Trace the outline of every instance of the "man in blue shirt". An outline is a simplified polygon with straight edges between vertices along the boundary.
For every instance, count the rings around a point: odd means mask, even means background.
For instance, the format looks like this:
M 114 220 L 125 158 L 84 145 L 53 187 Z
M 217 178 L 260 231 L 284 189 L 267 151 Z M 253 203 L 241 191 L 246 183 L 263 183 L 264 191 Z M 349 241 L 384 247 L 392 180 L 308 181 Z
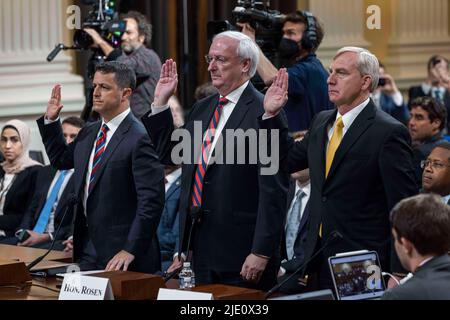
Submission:
M 332 103 L 329 101 L 327 83 L 328 73 L 321 63 L 317 58 L 315 53 L 323 39 L 324 33 L 322 26 L 311 13 L 304 11 L 298 11 L 285 17 L 283 27 L 283 37 L 280 43 L 279 49 L 280 57 L 287 60 L 291 66 L 287 70 L 289 75 L 288 100 L 284 108 L 288 121 L 289 132 L 294 132 L 308 130 L 312 119 L 318 112 L 332 108 Z M 257 72 L 268 87 L 271 84 L 277 73 L 277 69 L 264 54 L 260 49 L 260 60 L 257 68 Z M 243 33 L 255 40 L 255 32 L 249 24 L 237 24 L 242 27 Z

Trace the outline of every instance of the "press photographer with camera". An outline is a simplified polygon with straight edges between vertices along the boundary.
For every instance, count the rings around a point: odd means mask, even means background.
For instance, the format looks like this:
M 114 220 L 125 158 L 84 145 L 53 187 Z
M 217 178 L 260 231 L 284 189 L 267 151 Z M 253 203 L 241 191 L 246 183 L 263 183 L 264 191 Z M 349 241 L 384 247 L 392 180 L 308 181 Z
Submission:
M 157 81 L 158 83 L 161 66 L 160 59 L 156 52 L 148 48 L 151 44 L 152 28 L 143 14 L 135 11 L 131 11 L 121 17 L 126 23 L 126 30 L 121 38 L 121 48 L 113 48 L 110 43 L 103 39 L 95 29 L 89 28 L 84 28 L 84 31 L 90 35 L 93 41 L 93 46 L 101 49 L 105 55 L 107 61 L 111 61 L 115 60 L 125 64 L 135 71 L 137 80 L 137 86 L 130 98 L 130 106 L 133 113 L 137 118 L 141 118 L 150 108 L 151 103 L 154 99 L 154 92 Z
M 289 75 L 288 100 L 284 108 L 288 121 L 289 132 L 294 132 L 308 130 L 314 115 L 323 110 L 331 109 L 332 105 L 328 97 L 327 81 L 328 73 L 316 56 L 315 52 L 320 45 L 324 36 L 324 32 L 322 26 L 311 13 L 304 11 L 297 11 L 285 16 L 282 29 L 283 35 L 279 47 L 279 51 L 280 57 L 289 61 L 290 65 L 287 70 Z M 263 80 L 268 87 L 277 75 L 277 69 L 273 64 L 264 54 L 260 47 L 260 61 L 257 67 L 257 72 Z M 237 23 L 238 26 L 242 27 L 242 32 L 254 40 L 256 37 L 255 30 L 251 27 L 249 23 Z

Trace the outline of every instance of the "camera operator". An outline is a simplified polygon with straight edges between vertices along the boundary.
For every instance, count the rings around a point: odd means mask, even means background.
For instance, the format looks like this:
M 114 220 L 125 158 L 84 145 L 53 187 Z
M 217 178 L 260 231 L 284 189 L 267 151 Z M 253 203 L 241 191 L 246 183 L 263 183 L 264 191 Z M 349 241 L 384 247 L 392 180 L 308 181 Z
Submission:
M 101 49 L 105 55 L 107 61 L 117 60 L 125 64 L 130 67 L 135 71 L 137 80 L 137 87 L 130 98 L 130 106 L 134 115 L 139 119 L 149 110 L 151 104 L 154 99 L 154 92 L 157 81 L 158 83 L 161 66 L 161 62 L 159 57 L 153 50 L 148 48 L 151 44 L 152 30 L 152 26 L 148 22 L 145 16 L 135 11 L 131 11 L 121 17 L 126 23 L 126 30 L 121 39 L 121 49 L 115 49 L 105 40 L 100 36 L 96 30 L 89 28 L 83 30 L 92 37 L 94 44 L 93 46 Z
M 289 61 L 292 65 L 288 68 L 289 80 L 288 95 L 289 99 L 284 108 L 288 119 L 289 132 L 294 132 L 308 130 L 314 115 L 322 110 L 331 109 L 332 105 L 328 97 L 328 92 L 327 83 L 328 73 L 321 63 L 317 58 L 315 53 L 323 39 L 324 33 L 322 26 L 309 12 L 305 12 L 297 11 L 286 16 L 283 23 L 283 37 L 279 46 L 279 51 L 280 57 Z M 271 84 L 277 73 L 277 69 L 260 49 L 260 61 L 257 67 L 257 72 L 268 87 Z M 242 33 L 247 35 L 255 41 L 255 30 L 247 23 L 237 23 L 238 26 L 242 27 Z

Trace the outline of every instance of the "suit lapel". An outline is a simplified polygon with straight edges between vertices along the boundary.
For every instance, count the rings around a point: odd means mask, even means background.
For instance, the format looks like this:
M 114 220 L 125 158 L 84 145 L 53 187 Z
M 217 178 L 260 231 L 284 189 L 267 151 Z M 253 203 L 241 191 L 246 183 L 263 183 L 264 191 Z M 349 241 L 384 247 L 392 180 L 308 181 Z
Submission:
M 172 184 L 167 191 L 166 196 L 166 200 L 170 198 L 175 191 L 180 187 L 181 183 L 181 174 Z
M 369 103 L 356 118 L 344 136 L 335 154 L 327 179 L 327 181 L 331 178 L 339 165 L 342 161 L 345 155 L 348 151 L 373 122 L 374 116 L 375 116 L 376 108 L 371 99 Z
M 107 145 L 103 155 L 100 161 L 99 166 L 95 174 L 95 178 L 92 183 L 91 192 L 93 191 L 101 177 L 102 173 L 103 173 L 107 163 L 109 159 L 114 152 L 117 147 L 124 138 L 126 133 L 129 129 L 132 123 L 132 113 L 130 112 L 127 116 L 122 122 L 117 129 L 111 138 Z
M 219 159 L 223 152 L 227 148 L 227 144 L 234 143 L 234 138 L 231 142 L 226 140 L 226 129 L 236 130 L 240 125 L 248 111 L 252 102 L 253 102 L 254 98 L 252 93 L 254 89 L 253 85 L 249 82 L 248 86 L 246 87 L 234 108 L 223 129 L 221 133 L 223 143 L 222 147 L 214 151 L 215 158 Z

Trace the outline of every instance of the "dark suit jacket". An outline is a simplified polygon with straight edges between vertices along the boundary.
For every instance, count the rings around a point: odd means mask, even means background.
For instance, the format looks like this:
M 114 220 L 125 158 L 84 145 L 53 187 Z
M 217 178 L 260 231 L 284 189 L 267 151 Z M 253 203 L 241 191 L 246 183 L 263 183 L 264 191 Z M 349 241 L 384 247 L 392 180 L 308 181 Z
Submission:
M 14 181 L 6 195 L 3 210 L 3 214 L 0 218 L 0 229 L 5 231 L 6 237 L 12 237 L 19 226 L 24 214 L 31 202 L 35 189 L 35 183 L 37 174 L 40 166 L 33 166 L 27 168 L 18 174 L 16 176 Z M 3 179 L 5 173 L 0 166 L 0 179 Z
M 405 126 L 375 107 L 372 100 L 357 117 L 345 135 L 335 155 L 328 177 L 325 177 L 326 146 L 328 142 L 328 128 L 335 122 L 337 110 L 324 111 L 317 115 L 306 137 L 301 142 L 295 142 L 288 137 L 284 118 L 280 115 L 260 122 L 262 126 L 268 128 L 282 128 L 280 135 L 281 165 L 288 172 L 295 172 L 309 167 L 311 179 L 311 194 L 309 203 L 311 215 L 307 225 L 307 236 L 303 246 L 306 260 L 314 253 L 318 239 L 319 227 L 322 222 L 322 240 L 326 241 L 332 231 L 337 230 L 343 235 L 344 239 L 333 243 L 324 250 L 324 257 L 329 257 L 337 253 L 365 249 L 378 251 L 383 270 L 391 270 L 391 231 L 389 219 L 389 213 L 392 207 L 402 199 L 418 193 L 418 188 L 415 184 L 409 133 Z M 402 270 L 398 260 L 394 260 L 396 272 Z
M 425 94 L 423 90 L 421 85 L 419 86 L 411 87 L 408 92 L 409 96 L 409 100 L 408 105 L 410 110 L 411 108 L 411 103 L 415 98 L 423 96 L 427 96 L 431 97 L 432 94 L 431 91 L 427 94 Z M 447 111 L 447 131 L 450 132 L 450 92 L 446 89 L 444 96 L 444 106 Z
M 80 203 L 77 207 L 74 225 L 74 259 L 79 259 L 82 252 L 83 240 L 90 238 L 97 253 L 97 263 L 105 267 L 109 260 L 120 251 L 124 250 L 134 255 L 135 259 L 130 266 L 131 270 L 151 273 L 160 270 L 160 253 L 156 233 L 164 203 L 164 171 L 161 165 L 142 124 L 130 113 L 122 122 L 110 140 L 104 153 L 92 189 L 87 200 L 86 209 L 87 219 L 84 213 L 82 199 L 90 155 L 101 125 L 100 121 L 89 124 L 80 131 L 75 141 L 68 145 L 64 141 L 60 122 L 45 125 L 43 116 L 37 121 L 51 165 L 59 169 L 75 169 L 73 176 L 74 191 Z
M 173 256 L 175 252 L 177 244 L 179 240 L 179 217 L 178 213 L 179 209 L 179 203 L 181 188 L 181 176 L 176 180 L 175 180 L 167 191 L 165 199 L 165 205 L 157 231 L 159 241 L 160 245 L 162 262 L 167 265 L 169 261 L 169 266 L 173 260 Z M 162 270 L 165 270 L 164 265 Z
M 49 189 L 57 171 L 49 165 L 39 170 L 36 180 L 36 190 L 30 205 L 24 215 L 20 227 L 22 229 L 33 230 L 39 218 L 39 216 L 46 202 L 49 190 Z M 70 178 L 62 193 L 55 211 L 54 226 L 55 231 L 53 234 L 57 240 L 64 240 L 72 235 L 73 223 L 73 206 L 69 206 L 68 211 L 63 221 L 61 221 L 63 215 L 70 195 L 73 194 L 73 177 Z M 55 232 L 61 224 L 61 229 L 57 235 Z
M 286 195 L 288 183 L 288 175 L 281 172 L 265 176 L 260 174 L 260 162 L 255 164 L 212 164 L 208 167 L 204 178 L 202 202 L 203 219 L 197 227 L 193 241 L 194 261 L 194 269 L 210 270 L 222 272 L 239 272 L 247 256 L 252 252 L 272 258 L 268 266 L 273 266 L 272 271 L 276 275 L 275 264 L 279 265 L 281 236 L 286 208 Z M 263 97 L 250 83 L 240 98 L 225 126 L 223 133 L 228 129 L 259 129 L 257 117 L 263 114 Z M 201 143 L 203 136 L 198 136 L 200 142 L 198 148 L 194 149 L 194 138 L 191 143 L 191 164 L 183 164 L 180 204 L 180 248 L 184 253 L 187 248 L 187 239 L 191 223 L 189 213 L 192 186 L 196 165 Z M 149 118 L 147 114 L 142 119 L 165 165 L 171 163 L 170 154 L 174 144 L 169 140 L 174 126 L 170 110 L 166 110 Z M 194 121 L 201 123 L 202 133 L 206 130 L 219 99 L 218 94 L 201 100 L 193 106 L 186 120 L 185 129 L 194 137 Z M 215 150 L 216 156 L 222 152 L 225 161 L 227 148 L 233 147 L 235 163 L 238 152 L 244 151 L 248 162 L 249 142 L 232 145 L 222 133 L 224 150 Z
M 385 292 L 381 299 L 386 300 L 450 300 L 450 258 L 446 253 L 445 255 L 434 258 L 417 269 L 412 278 L 402 285 L 400 285 Z

